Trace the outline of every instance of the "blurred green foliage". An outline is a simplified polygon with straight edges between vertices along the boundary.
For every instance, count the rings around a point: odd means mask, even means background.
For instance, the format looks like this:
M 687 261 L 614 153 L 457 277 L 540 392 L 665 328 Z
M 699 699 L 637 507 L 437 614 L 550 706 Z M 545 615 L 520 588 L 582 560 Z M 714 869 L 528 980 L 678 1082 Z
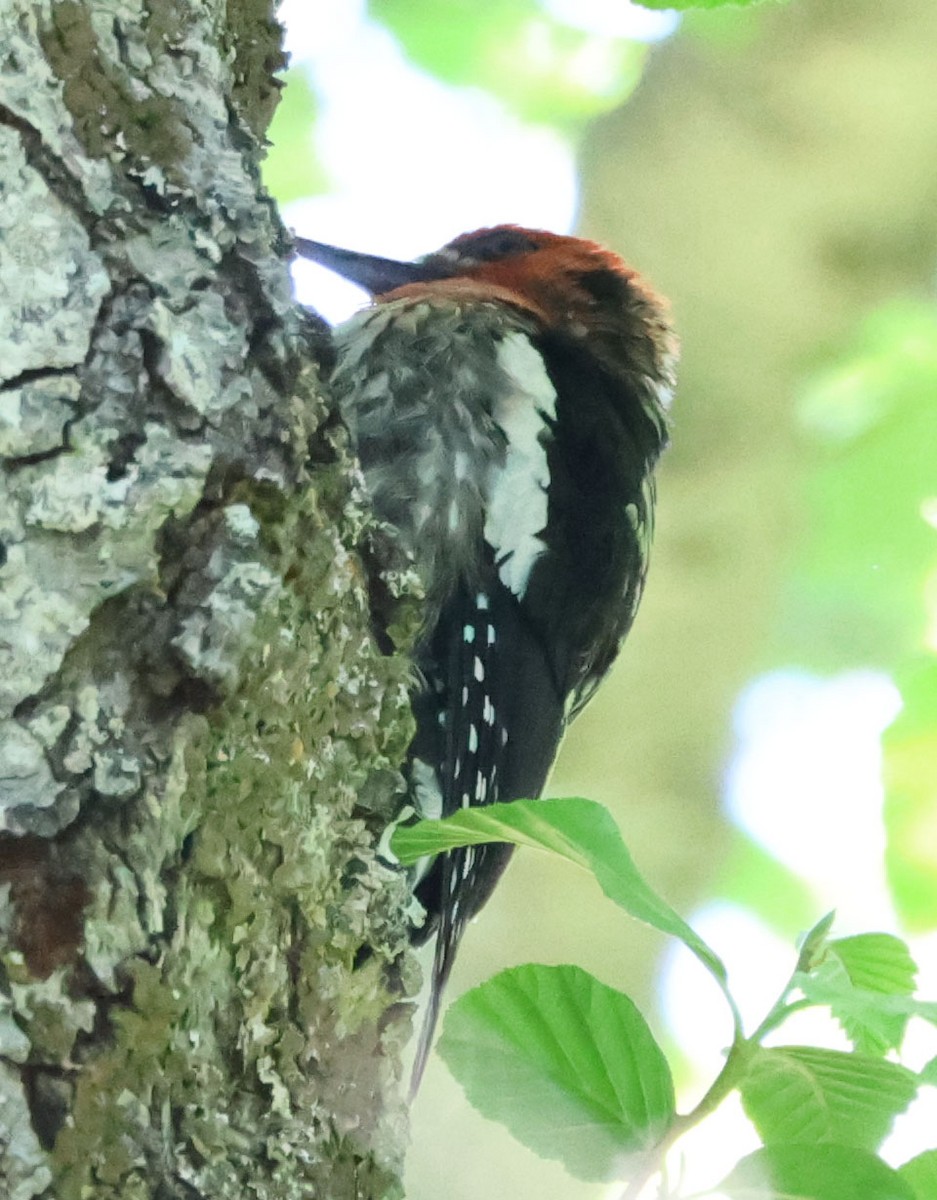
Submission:
M 868 663 L 892 673 L 902 694 L 903 711 L 885 735 L 887 860 L 889 880 L 897 907 L 909 930 L 937 928 L 937 661 L 932 656 L 937 618 L 934 584 L 937 572 L 937 313 L 931 304 L 902 301 L 872 314 L 858 331 L 849 350 L 830 366 L 821 369 L 801 401 L 801 418 L 815 457 L 807 483 L 807 524 L 785 588 L 782 655 L 826 671 Z
M 539 0 L 488 0 L 482 21 L 478 4 L 470 0 L 370 0 L 370 13 L 394 33 L 413 62 L 452 85 L 481 87 L 501 100 L 522 119 L 550 124 L 567 131 L 620 104 L 638 82 L 648 47 L 622 38 L 612 38 L 575 29 L 551 17 Z
M 937 531 L 926 516 L 925 503 L 937 494 L 937 403 L 937 313 L 927 304 L 897 303 L 871 315 L 844 356 L 820 372 L 801 403 L 802 424 L 812 443 L 814 465 L 807 492 L 808 522 L 787 588 L 787 628 L 793 637 L 789 650 L 808 665 L 827 670 L 864 663 L 892 669 L 921 645 L 926 617 L 922 601 L 926 583 L 937 558 Z
M 806 882 L 796 873 L 780 862 L 741 830 L 735 830 L 729 855 L 720 872 L 717 898 L 739 905 L 758 917 L 771 928 L 787 938 L 792 938 L 809 925 L 816 912 L 816 900 Z
M 641 0 L 641 6 L 649 9 L 662 11 L 673 9 L 680 11 L 699 10 L 712 10 L 722 8 L 748 8 L 764 2 L 764 0 Z
M 291 68 L 283 76 L 284 90 L 268 132 L 270 147 L 263 165 L 264 183 L 281 204 L 325 191 L 328 185 L 328 180 L 315 149 L 313 134 L 318 106 L 316 94 L 307 74 L 302 68 Z
M 887 865 L 889 882 L 896 905 L 908 930 L 921 931 L 937 928 L 937 660 L 919 660 L 898 678 L 904 704 L 903 711 L 885 734 L 885 760 L 886 792 L 885 819 L 888 836 Z

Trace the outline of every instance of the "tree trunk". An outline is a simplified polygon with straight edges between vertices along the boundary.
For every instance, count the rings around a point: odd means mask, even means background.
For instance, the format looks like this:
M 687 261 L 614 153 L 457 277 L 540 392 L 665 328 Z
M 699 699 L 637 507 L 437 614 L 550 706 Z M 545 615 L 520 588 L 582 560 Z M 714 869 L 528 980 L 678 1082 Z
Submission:
M 291 302 L 282 227 L 258 180 L 259 147 L 275 103 L 280 34 L 264 0 L 6 2 L 0 14 L 0 562 L 0 1194 L 15 1200 L 373 1197 L 396 1193 L 405 1122 L 397 1085 L 415 971 L 406 947 L 407 882 L 377 859 L 374 837 L 397 805 L 398 766 L 410 734 L 406 659 L 377 650 L 360 548 L 369 532 L 358 481 L 314 367 L 328 346 L 320 328 Z

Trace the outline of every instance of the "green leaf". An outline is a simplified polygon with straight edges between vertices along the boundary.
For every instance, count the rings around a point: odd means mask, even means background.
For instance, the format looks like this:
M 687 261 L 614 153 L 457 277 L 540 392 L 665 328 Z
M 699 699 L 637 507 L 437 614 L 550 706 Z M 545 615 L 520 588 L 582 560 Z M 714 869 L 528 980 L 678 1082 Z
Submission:
M 919 1200 L 901 1175 L 872 1154 L 850 1147 L 835 1145 L 808 1145 L 789 1144 L 767 1147 L 743 1158 L 716 1190 L 733 1200 Z
M 842 965 L 835 960 L 830 960 L 812 974 L 795 976 L 794 983 L 813 1004 L 828 1006 L 855 1047 L 863 1054 L 882 1055 L 900 1046 L 913 1005 L 906 997 L 892 997 L 855 988 L 850 982 Z
M 865 934 L 828 942 L 823 949 L 823 956 L 808 974 L 798 973 L 794 982 L 812 1003 L 827 1005 L 857 1049 L 864 1053 L 881 1055 L 901 1045 L 909 1016 L 916 1012 L 925 1016 L 928 1005 L 910 999 L 914 989 L 916 966 L 904 942 L 890 934 Z
M 560 1159 L 571 1175 L 590 1182 L 622 1177 L 627 1155 L 656 1146 L 674 1118 L 674 1093 L 669 1067 L 640 1012 L 627 996 L 605 985 L 578 967 L 527 965 L 506 970 L 459 998 L 449 1007 L 438 1051 L 479 1112 L 505 1125 L 517 1139 L 543 1157 Z
M 937 1056 L 928 1061 L 919 1073 L 919 1077 L 922 1083 L 932 1086 L 937 1087 Z
M 327 178 L 318 161 L 313 136 L 317 107 L 317 99 L 305 72 L 299 68 L 286 71 L 284 78 L 286 85 L 267 134 L 271 144 L 262 166 L 263 183 L 279 203 L 283 204 L 296 199 L 322 192 L 327 187 Z
M 834 940 L 828 945 L 829 952 L 841 962 L 850 980 L 855 987 L 885 994 L 911 996 L 914 992 L 917 968 L 906 943 L 896 936 L 885 933 L 869 933 Z
M 796 975 L 794 982 L 812 1003 L 828 1005 L 850 1039 L 861 1053 L 881 1055 L 899 1047 L 909 1018 L 915 1015 L 937 1026 L 937 1003 L 906 996 L 887 995 L 853 987 L 840 964 L 832 961 L 810 976 Z
M 937 1200 L 937 1150 L 928 1150 L 905 1163 L 900 1167 L 898 1172 L 901 1177 L 910 1187 L 915 1200 Z
M 753 1057 L 740 1089 L 744 1109 L 766 1143 L 839 1144 L 870 1150 L 876 1148 L 888 1132 L 895 1116 L 906 1108 L 916 1094 L 918 1079 L 914 1073 L 895 1063 L 858 1054 L 800 1046 L 759 1049 Z
M 883 736 L 886 797 L 884 812 L 887 837 L 886 862 L 889 882 L 896 905 L 906 927 L 915 932 L 937 928 L 937 888 L 933 885 L 937 874 L 937 663 L 929 658 L 920 660 L 914 671 L 898 681 L 904 702 L 902 711 Z M 937 622 L 936 612 L 931 618 L 932 623 Z
M 412 864 L 422 857 L 466 845 L 498 840 L 552 852 L 593 873 L 605 894 L 634 917 L 663 932 L 679 937 L 716 978 L 725 993 L 726 970 L 720 959 L 686 923 L 640 876 L 610 813 L 599 803 L 581 798 L 564 798 L 494 804 L 462 811 L 442 820 L 428 820 L 397 828 L 391 839 L 391 848 L 403 864 Z

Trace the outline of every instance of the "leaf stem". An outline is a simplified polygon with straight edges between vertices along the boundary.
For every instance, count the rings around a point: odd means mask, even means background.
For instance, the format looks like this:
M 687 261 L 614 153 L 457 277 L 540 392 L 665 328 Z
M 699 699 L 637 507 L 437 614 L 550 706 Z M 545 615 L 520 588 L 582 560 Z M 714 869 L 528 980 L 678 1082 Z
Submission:
M 660 1142 L 647 1152 L 621 1196 L 619 1200 L 638 1200 L 643 1189 L 650 1179 L 662 1170 L 665 1159 L 671 1148 L 683 1134 L 717 1109 L 722 1102 L 734 1089 L 738 1080 L 745 1072 L 752 1051 L 757 1044 L 753 1038 L 747 1039 L 737 1034 L 735 1039 L 727 1054 L 725 1063 L 708 1090 L 695 1107 L 687 1114 L 678 1114 Z
M 777 1000 L 749 1038 L 744 1036 L 740 1020 L 736 1020 L 733 1042 L 727 1054 L 724 1065 L 707 1091 L 696 1106 L 687 1114 L 678 1114 L 662 1139 L 639 1160 L 635 1173 L 618 1200 L 639 1200 L 643 1189 L 654 1176 L 662 1171 L 667 1155 L 672 1147 L 687 1130 L 698 1124 L 717 1109 L 745 1074 L 752 1055 L 767 1035 L 780 1025 L 794 1012 L 812 1006 L 813 1002 L 805 998 L 791 1002 L 786 999 L 794 989 L 800 963 L 794 971 Z M 733 1014 L 737 1016 L 737 1010 L 730 998 Z
M 756 1029 L 749 1040 L 753 1043 L 760 1043 L 771 1032 L 782 1024 L 790 1015 L 807 1008 L 816 1007 L 816 1002 L 805 998 L 789 1003 L 784 1003 L 784 999 L 791 989 L 787 988 L 782 997 Z

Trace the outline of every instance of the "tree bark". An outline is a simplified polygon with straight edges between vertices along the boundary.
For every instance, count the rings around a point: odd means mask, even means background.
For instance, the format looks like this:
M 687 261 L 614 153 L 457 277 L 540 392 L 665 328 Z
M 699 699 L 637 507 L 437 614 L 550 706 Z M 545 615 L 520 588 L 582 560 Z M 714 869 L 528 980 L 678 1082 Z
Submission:
M 415 971 L 406 943 L 407 882 L 379 861 L 374 838 L 398 803 L 398 767 L 410 734 L 406 660 L 376 647 L 363 557 L 369 527 L 358 479 L 315 367 L 328 351 L 322 328 L 292 303 L 279 218 L 260 185 L 257 164 L 278 91 L 270 73 L 283 61 L 267 1 L 6 0 L 0 20 L 0 647 L 0 1194 L 15 1200 L 373 1197 L 396 1194 L 405 1123 L 397 1086 Z M 402 600 L 393 632 L 404 639 L 409 618 Z

